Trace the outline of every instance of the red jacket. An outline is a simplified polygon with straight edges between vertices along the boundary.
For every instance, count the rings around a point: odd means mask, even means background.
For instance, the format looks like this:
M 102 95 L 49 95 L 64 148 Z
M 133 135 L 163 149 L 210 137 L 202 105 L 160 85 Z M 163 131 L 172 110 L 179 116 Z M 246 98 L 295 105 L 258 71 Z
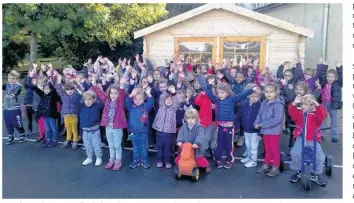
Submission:
M 315 130 L 319 128 L 326 117 L 326 110 L 324 106 L 322 104 L 316 107 L 315 111 L 307 113 L 306 125 L 306 129 L 304 126 L 304 114 L 302 110 L 297 109 L 297 107 L 291 104 L 289 104 L 288 108 L 290 116 L 297 126 L 303 128 L 306 138 L 307 141 L 312 141 L 314 140 L 314 136 Z M 293 133 L 294 137 L 298 137 L 302 135 L 300 130 L 295 128 Z M 321 133 L 319 130 L 316 136 L 316 140 L 321 143 Z
M 212 105 L 211 101 L 206 94 L 200 93 L 195 99 L 194 101 L 195 105 L 199 106 L 200 108 L 199 112 L 200 124 L 204 126 L 204 127 L 208 127 L 212 122 Z

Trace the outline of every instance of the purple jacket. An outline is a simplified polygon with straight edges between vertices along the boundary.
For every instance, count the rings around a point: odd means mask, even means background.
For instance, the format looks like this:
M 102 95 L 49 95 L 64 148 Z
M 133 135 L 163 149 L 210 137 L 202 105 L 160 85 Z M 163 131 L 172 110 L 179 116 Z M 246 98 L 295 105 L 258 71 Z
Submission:
M 82 97 L 75 89 L 75 92 L 71 95 L 70 96 L 64 92 L 62 85 L 63 84 L 57 84 L 54 86 L 56 90 L 62 101 L 61 114 L 61 116 L 69 115 L 70 114 L 79 115 L 80 111 L 80 102 Z
M 285 105 L 283 100 L 279 97 L 277 97 L 272 103 L 268 103 L 265 99 L 261 104 L 259 112 L 254 123 L 254 125 L 259 124 L 261 125 L 260 133 L 264 135 L 280 135 L 282 131 L 282 126 L 283 122 L 284 112 Z
M 317 79 L 318 81 L 321 72 L 321 68 L 322 64 L 317 64 L 317 67 L 315 75 L 311 78 L 307 80 L 305 80 L 304 74 L 301 65 L 300 67 L 296 67 L 297 72 L 298 72 L 300 77 L 299 80 L 304 81 L 306 81 L 308 85 L 311 93 L 312 95 L 316 90 L 316 84 L 315 86 Z
M 119 89 L 119 94 L 118 98 L 116 102 L 115 111 L 113 122 L 113 128 L 116 129 L 127 128 L 127 121 L 124 109 L 125 91 L 125 89 Z M 104 107 L 100 126 L 107 126 L 109 118 L 108 119 L 109 110 L 109 106 L 111 102 L 111 100 L 108 95 L 106 95 L 104 91 L 95 85 L 92 89 L 96 94 L 99 99 L 104 103 Z
M 179 106 L 179 104 L 176 96 L 173 96 L 173 103 L 170 107 L 165 104 L 165 99 L 169 96 L 169 92 L 164 92 L 160 97 L 159 104 L 159 108 L 152 126 L 155 130 L 166 133 L 176 133 L 176 112 Z

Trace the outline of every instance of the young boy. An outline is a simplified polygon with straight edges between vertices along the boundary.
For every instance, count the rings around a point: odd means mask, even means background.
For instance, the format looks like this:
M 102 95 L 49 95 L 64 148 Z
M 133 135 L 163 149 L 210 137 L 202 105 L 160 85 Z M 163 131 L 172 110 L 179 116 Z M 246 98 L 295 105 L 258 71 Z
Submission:
M 8 140 L 6 144 L 10 145 L 14 143 L 15 142 L 14 137 L 14 129 L 15 129 L 19 132 L 20 136 L 19 141 L 21 143 L 25 142 L 26 137 L 25 136 L 25 131 L 23 127 L 20 107 L 19 98 L 18 98 L 21 92 L 21 86 L 19 82 L 18 83 L 20 74 L 17 71 L 13 70 L 8 74 L 8 83 L 3 85 L 3 91 L 5 91 L 3 104 L 4 108 L 3 112 L 6 128 L 8 132 Z

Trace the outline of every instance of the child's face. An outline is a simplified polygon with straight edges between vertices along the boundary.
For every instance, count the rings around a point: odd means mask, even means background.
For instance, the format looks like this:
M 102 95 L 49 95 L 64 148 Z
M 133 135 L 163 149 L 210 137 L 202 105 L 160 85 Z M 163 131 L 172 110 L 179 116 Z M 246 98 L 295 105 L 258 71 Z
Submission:
M 255 103 L 259 101 L 260 99 L 260 94 L 256 93 L 254 93 L 249 96 L 250 102 L 251 103 Z
M 46 94 L 49 94 L 51 91 L 49 87 L 50 86 L 46 86 L 43 88 L 43 92 Z
M 206 66 L 202 66 L 201 69 L 201 73 L 204 74 L 202 75 L 207 74 L 208 70 Z
M 41 86 L 40 87 L 44 85 L 44 80 L 37 80 L 37 86 Z
M 159 71 L 154 71 L 153 74 L 153 78 L 155 81 L 159 80 L 161 76 Z
M 185 102 L 186 97 L 185 94 L 177 94 L 177 99 L 179 103 L 181 103 Z
M 18 80 L 18 79 L 12 76 L 8 76 L 8 83 L 11 84 L 15 84 Z
M 94 101 L 95 100 L 91 97 L 86 97 L 85 99 L 84 97 L 84 102 L 87 107 L 91 107 Z
M 253 71 L 253 69 L 252 68 L 248 68 L 247 73 L 248 76 L 252 76 L 251 75 Z
M 142 95 L 139 94 L 137 95 L 133 98 L 133 102 L 135 106 L 139 106 L 143 104 L 144 100 L 144 99 Z
M 218 97 L 220 100 L 224 100 L 228 95 L 229 94 L 225 91 L 220 89 L 217 89 L 217 93 Z
M 111 89 L 110 92 L 110 99 L 114 101 L 118 98 L 118 93 L 117 89 Z
M 297 86 L 295 90 L 296 96 L 302 96 L 306 93 L 305 92 L 304 88 L 303 88 L 299 86 Z
M 266 88 L 265 87 L 264 93 L 267 100 L 270 101 L 274 100 L 276 96 L 276 91 L 272 88 L 268 88 L 270 87 Z
M 232 78 L 235 78 L 237 73 L 237 70 L 233 68 L 230 70 L 230 74 Z
M 201 85 L 199 81 L 195 81 L 193 85 L 194 89 L 198 90 L 201 89 Z
M 236 81 L 237 83 L 241 83 L 244 79 L 244 75 L 242 73 L 238 73 L 236 76 Z
M 70 96 L 74 94 L 74 88 L 70 89 L 69 89 L 65 91 L 67 95 L 69 95 Z
M 159 85 L 159 89 L 161 92 L 165 92 L 167 89 L 167 84 L 165 83 L 160 83 Z
M 335 81 L 336 77 L 333 73 L 328 73 L 327 76 L 327 81 L 330 85 L 331 84 Z
M 312 73 L 308 72 L 305 72 L 304 74 L 305 80 L 308 80 L 312 78 L 313 77 Z
M 309 102 L 308 101 L 304 101 L 304 99 L 302 99 L 301 108 L 303 111 L 304 112 L 310 112 L 315 110 L 315 106 Z
M 189 89 L 187 89 L 186 92 L 187 97 L 191 98 L 192 96 L 193 98 L 193 91 Z
M 217 71 L 216 76 L 220 81 L 224 76 L 223 73 L 219 72 L 218 73 Z
M 187 118 L 187 122 L 189 126 L 193 126 L 197 123 L 197 119 L 195 118 L 190 117 L 192 118 Z
M 284 76 L 285 81 L 288 81 L 292 79 L 293 78 L 293 74 L 289 73 L 291 72 L 286 72 L 285 71 Z

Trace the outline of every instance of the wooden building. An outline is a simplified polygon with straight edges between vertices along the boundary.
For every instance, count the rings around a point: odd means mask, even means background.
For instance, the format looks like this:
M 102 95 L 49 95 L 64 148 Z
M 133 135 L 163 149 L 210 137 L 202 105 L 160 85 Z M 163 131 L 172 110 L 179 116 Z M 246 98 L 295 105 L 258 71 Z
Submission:
M 305 54 L 305 37 L 313 38 L 314 34 L 312 30 L 247 9 L 231 4 L 207 4 L 138 31 L 134 32 L 134 38 L 144 37 L 144 52 L 152 62 L 154 66 L 163 66 L 165 63 L 165 59 L 170 59 L 178 54 L 182 54 L 186 57 L 191 57 L 196 60 L 198 64 L 206 64 L 211 60 L 214 66 L 217 63 L 221 64 L 223 59 L 232 59 L 235 64 L 240 63 L 247 54 L 259 59 L 259 64 L 261 69 L 267 66 L 271 69 L 276 69 L 280 63 L 286 60 L 292 61 L 296 58 L 297 48 L 299 50 L 301 61 L 304 62 Z

